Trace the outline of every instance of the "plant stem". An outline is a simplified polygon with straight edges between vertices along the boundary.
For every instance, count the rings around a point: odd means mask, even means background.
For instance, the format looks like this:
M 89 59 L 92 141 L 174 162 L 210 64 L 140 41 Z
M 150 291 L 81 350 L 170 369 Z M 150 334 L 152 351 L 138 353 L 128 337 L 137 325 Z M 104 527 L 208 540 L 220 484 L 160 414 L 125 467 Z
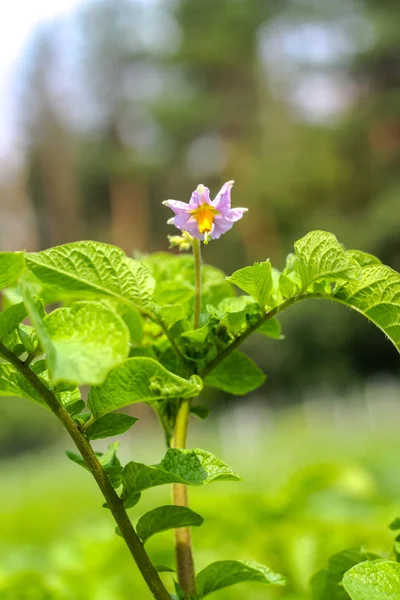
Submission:
M 178 578 L 180 585 L 189 596 L 195 594 L 195 573 L 190 528 L 188 527 L 175 529 L 175 547 Z M 177 416 L 173 441 L 172 443 L 174 448 L 185 448 L 190 410 L 191 399 L 182 400 Z M 173 484 L 173 501 L 176 506 L 183 506 L 188 507 L 188 501 L 187 486 L 183 484 Z
M 198 329 L 200 325 L 201 303 L 201 244 L 198 239 L 194 238 L 192 243 L 195 265 L 195 301 L 194 324 L 194 329 Z
M 189 527 L 175 529 L 175 543 L 176 559 L 179 583 L 188 596 L 195 595 L 195 572 L 190 529 Z M 186 445 L 187 431 L 190 412 L 191 400 L 186 399 L 181 401 L 176 420 L 172 446 L 176 448 L 184 449 Z M 201 302 L 201 245 L 199 240 L 193 239 L 192 243 L 195 266 L 195 292 L 194 315 L 194 330 L 200 327 Z M 188 499 L 187 486 L 183 484 L 173 484 L 173 501 L 175 505 L 188 507 Z
M 45 403 L 65 427 L 82 456 L 102 493 L 126 543 L 143 577 L 156 600 L 172 600 L 145 550 L 143 545 L 132 525 L 122 502 L 112 486 L 89 442 L 82 433 L 72 418 L 53 394 L 26 364 L 22 363 L 13 353 L 0 342 L 0 355 L 14 366 L 26 379 L 41 397 Z

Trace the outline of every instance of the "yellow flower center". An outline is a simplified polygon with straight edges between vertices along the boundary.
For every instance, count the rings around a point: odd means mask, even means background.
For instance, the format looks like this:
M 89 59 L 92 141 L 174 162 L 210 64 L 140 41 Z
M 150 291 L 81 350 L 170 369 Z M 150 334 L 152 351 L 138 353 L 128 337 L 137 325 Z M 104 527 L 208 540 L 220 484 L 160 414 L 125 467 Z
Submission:
M 214 216 L 220 213 L 212 206 L 206 203 L 191 211 L 193 215 L 197 222 L 199 230 L 202 234 L 211 232 L 214 221 Z

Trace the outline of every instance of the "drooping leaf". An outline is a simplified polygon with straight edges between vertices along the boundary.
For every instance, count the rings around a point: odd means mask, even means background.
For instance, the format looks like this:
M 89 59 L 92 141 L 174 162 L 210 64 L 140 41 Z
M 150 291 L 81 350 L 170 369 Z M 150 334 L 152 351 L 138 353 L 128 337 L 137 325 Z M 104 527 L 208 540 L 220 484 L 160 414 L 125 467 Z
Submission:
M 187 507 L 181 506 L 166 505 L 158 507 L 148 512 L 140 518 L 137 524 L 136 529 L 139 536 L 144 543 L 154 534 L 173 529 L 182 527 L 201 526 L 204 520 L 201 516 Z
M 177 570 L 173 568 L 166 565 L 161 564 L 159 565 L 155 565 L 156 571 L 161 573 L 164 572 L 173 573 Z
M 23 302 L 20 303 L 16 304 L 9 307 L 0 314 L 0 338 L 3 338 L 7 335 L 11 333 L 13 329 L 17 328 L 19 324 L 27 315 L 27 311 Z
M 199 418 L 203 420 L 207 419 L 210 413 L 210 409 L 205 405 L 201 404 L 196 404 L 198 405 L 192 405 L 190 409 L 190 412 Z
M 15 283 L 20 275 L 24 268 L 24 252 L 0 252 L 0 289 L 10 286 Z
M 129 332 L 123 320 L 111 309 L 98 302 L 77 302 L 70 307 L 57 309 L 43 318 L 37 308 L 37 303 L 30 287 L 26 282 L 20 281 L 21 289 L 28 312 L 46 356 L 51 383 L 62 381 L 77 385 L 94 385 L 102 383 L 110 369 L 129 355 Z
M 235 395 L 244 395 L 253 391 L 262 385 L 266 381 L 266 376 L 251 359 L 241 352 L 234 351 L 204 379 L 204 385 L 213 387 Z
M 283 338 L 281 331 L 281 325 L 278 319 L 275 317 L 266 320 L 257 330 L 257 333 L 260 333 L 272 338 L 272 339 L 279 340 Z
M 271 268 L 271 262 L 267 261 L 262 263 L 254 263 L 254 265 L 243 268 L 233 273 L 227 280 L 232 283 L 251 296 L 264 308 L 268 303 L 269 297 L 273 284 Z
M 362 280 L 349 282 L 338 288 L 334 293 L 334 299 L 339 301 L 356 310 L 365 316 L 384 332 L 400 352 L 400 274 L 385 265 L 373 265 L 362 268 Z
M 201 571 L 196 578 L 196 587 L 197 595 L 201 598 L 220 589 L 243 582 L 256 582 L 281 586 L 285 585 L 285 578 L 281 575 L 275 573 L 265 566 L 251 561 L 242 561 L 228 560 L 214 562 Z
M 188 485 L 200 485 L 216 481 L 235 481 L 240 479 L 224 462 L 205 450 L 195 449 L 191 450 L 169 449 L 160 464 L 152 466 L 134 462 L 129 462 L 125 467 L 123 473 L 124 499 L 128 499 L 132 494 L 136 494 L 146 489 L 164 484 L 181 483 Z
M 329 600 L 348 600 L 349 597 L 342 584 L 342 579 L 345 573 L 352 567 L 357 564 L 366 560 L 373 560 L 379 558 L 378 556 L 364 551 L 357 548 L 351 548 L 340 552 L 330 557 L 326 566 L 315 573 L 312 577 L 310 581 L 312 600 L 325 600 L 329 597 Z
M 43 405 L 44 403 L 40 395 L 36 391 L 26 378 L 21 375 L 14 367 L 6 363 L 0 363 L 0 396 L 12 396 L 30 399 Z
M 361 268 L 357 261 L 346 253 L 333 234 L 322 231 L 312 231 L 298 241 L 294 244 L 296 260 L 294 264 L 294 268 L 300 276 L 302 284 L 302 289 L 305 290 L 313 283 L 321 280 L 356 280 L 361 278 L 362 274 Z
M 25 253 L 26 264 L 32 273 L 44 284 L 73 293 L 88 294 L 92 296 L 110 296 L 123 301 L 127 301 L 141 307 L 146 307 L 152 299 L 155 284 L 153 279 L 147 270 L 141 263 L 126 256 L 122 250 L 114 246 L 91 241 L 82 241 L 56 247 L 37 253 Z
M 137 421 L 138 419 L 129 415 L 121 413 L 110 413 L 99 418 L 85 429 L 85 434 L 90 440 L 100 439 L 122 434 L 129 430 Z
M 144 357 L 135 357 L 126 360 L 111 371 L 104 383 L 100 386 L 91 388 L 88 399 L 88 405 L 92 413 L 97 417 L 137 402 L 149 402 L 162 399 L 173 398 L 190 398 L 198 395 L 202 388 L 202 383 L 199 377 L 193 375 L 188 381 L 170 372 L 153 359 Z
M 343 577 L 343 585 L 352 600 L 398 600 L 400 597 L 400 564 L 393 561 L 380 561 L 376 562 L 366 561 L 351 568 Z

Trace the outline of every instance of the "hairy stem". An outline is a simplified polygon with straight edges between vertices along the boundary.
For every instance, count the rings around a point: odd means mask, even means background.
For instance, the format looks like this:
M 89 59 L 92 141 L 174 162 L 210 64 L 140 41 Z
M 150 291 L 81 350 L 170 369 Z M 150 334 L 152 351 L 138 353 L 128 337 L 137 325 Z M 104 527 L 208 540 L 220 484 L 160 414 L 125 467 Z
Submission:
M 97 458 L 89 442 L 82 433 L 74 421 L 55 396 L 42 382 L 28 366 L 22 362 L 0 342 L 0 355 L 14 366 L 26 379 L 41 397 L 43 401 L 63 424 L 83 458 L 101 491 L 127 545 L 143 577 L 156 600 L 171 600 L 170 595 L 163 584 L 158 573 L 154 567 L 132 525 L 121 500 L 115 491 Z
M 195 301 L 194 324 L 194 329 L 199 328 L 200 324 L 201 302 L 201 245 L 199 239 L 193 239 L 193 250 L 195 265 Z
M 190 527 L 175 529 L 175 543 L 176 559 L 179 583 L 187 595 L 195 595 L 195 573 Z M 186 443 L 188 424 L 190 412 L 191 399 L 182 400 L 178 411 L 172 443 L 173 447 L 183 449 L 186 447 Z M 195 292 L 194 315 L 194 328 L 197 329 L 200 325 L 201 303 L 201 245 L 199 240 L 194 239 L 192 244 L 195 266 Z M 188 507 L 188 499 L 187 486 L 183 484 L 173 484 L 173 501 L 175 505 Z
M 188 527 L 175 529 L 175 547 L 178 578 L 180 585 L 188 595 L 195 595 L 195 573 L 190 528 Z M 183 400 L 179 409 L 175 426 L 175 431 L 173 441 L 173 447 L 178 448 L 185 448 L 190 410 L 190 406 L 191 400 Z M 176 506 L 188 506 L 188 499 L 187 486 L 183 484 L 173 484 L 173 501 Z

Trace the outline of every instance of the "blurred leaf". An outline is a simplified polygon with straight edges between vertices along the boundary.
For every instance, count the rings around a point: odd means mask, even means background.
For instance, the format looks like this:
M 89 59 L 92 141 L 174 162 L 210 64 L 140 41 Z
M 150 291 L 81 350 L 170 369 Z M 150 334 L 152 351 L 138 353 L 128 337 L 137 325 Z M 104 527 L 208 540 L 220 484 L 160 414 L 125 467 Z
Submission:
M 251 359 L 241 352 L 234 351 L 217 366 L 210 374 L 205 377 L 204 382 L 206 386 L 214 387 L 235 395 L 244 395 L 253 391 L 262 385 L 266 380 L 266 376 Z
M 24 252 L 0 252 L 0 289 L 10 286 L 17 281 L 18 278 L 24 268 L 25 261 L 24 260 Z
M 343 578 L 343 585 L 352 600 L 398 600 L 400 597 L 400 564 L 395 562 L 389 561 L 372 562 L 366 561 L 355 566 L 346 573 Z
M 250 561 L 240 561 L 228 560 L 214 562 L 201 571 L 196 577 L 196 587 L 197 593 L 200 598 L 220 589 L 243 582 L 256 582 L 281 586 L 285 585 L 285 580 L 283 576 L 275 573 L 263 565 Z
M 129 430 L 137 421 L 138 419 L 129 415 L 121 413 L 111 413 L 101 417 L 93 423 L 84 429 L 85 435 L 92 440 L 104 438 L 122 434 Z
M 188 381 L 170 372 L 153 359 L 144 357 L 129 358 L 112 370 L 105 381 L 101 386 L 91 388 L 88 398 L 88 405 L 91 412 L 97 417 L 136 402 L 149 402 L 162 399 L 173 398 L 190 398 L 198 395 L 202 388 L 202 383 L 199 377 L 193 375 Z
M 187 507 L 181 506 L 166 505 L 155 508 L 144 515 L 140 518 L 136 526 L 136 531 L 144 544 L 152 535 L 168 530 L 182 527 L 201 526 L 204 520 L 201 516 Z
M 175 449 L 171 448 L 167 452 L 160 464 L 152 466 L 134 462 L 129 462 L 125 467 L 123 472 L 124 498 L 149 488 L 161 485 L 175 483 L 183 483 L 187 485 L 200 485 L 216 481 L 235 481 L 240 479 L 224 462 L 205 450 L 196 449 L 190 450 Z
M 338 280 L 336 279 L 349 280 L 360 279 L 362 275 L 361 269 L 357 261 L 348 256 L 333 234 L 326 232 L 317 230 L 309 233 L 294 244 L 296 259 L 294 267 L 298 272 L 301 278 L 303 290 L 306 290 L 310 285 L 319 280 Z
M 380 557 L 357 548 L 353 548 L 344 550 L 332 556 L 328 561 L 327 566 L 321 569 L 314 574 L 310 581 L 312 600 L 325 600 L 329 597 L 329 600 L 348 600 L 349 597 L 342 584 L 342 580 L 345 573 L 352 567 L 357 564 L 366 560 L 373 560 Z
M 243 268 L 233 273 L 227 280 L 231 282 L 254 298 L 262 307 L 265 307 L 268 303 L 270 293 L 273 285 L 270 260 L 262 263 L 254 263 L 254 265 Z
M 172 573 L 176 572 L 176 569 L 169 567 L 170 566 L 160 564 L 155 566 L 157 572 L 167 572 Z
M 191 406 L 190 411 L 191 413 L 195 415 L 199 418 L 203 420 L 204 420 L 208 417 L 210 413 L 210 409 L 207 406 L 202 404 L 198 404 L 198 405 Z
M 37 253 L 29 253 L 25 255 L 27 267 L 42 283 L 62 290 L 66 292 L 79 292 L 93 296 L 111 296 L 120 300 L 130 302 L 140 307 L 146 307 L 152 299 L 155 282 L 146 269 L 141 263 L 126 256 L 122 250 L 114 246 L 90 241 L 82 241 L 56 247 Z

